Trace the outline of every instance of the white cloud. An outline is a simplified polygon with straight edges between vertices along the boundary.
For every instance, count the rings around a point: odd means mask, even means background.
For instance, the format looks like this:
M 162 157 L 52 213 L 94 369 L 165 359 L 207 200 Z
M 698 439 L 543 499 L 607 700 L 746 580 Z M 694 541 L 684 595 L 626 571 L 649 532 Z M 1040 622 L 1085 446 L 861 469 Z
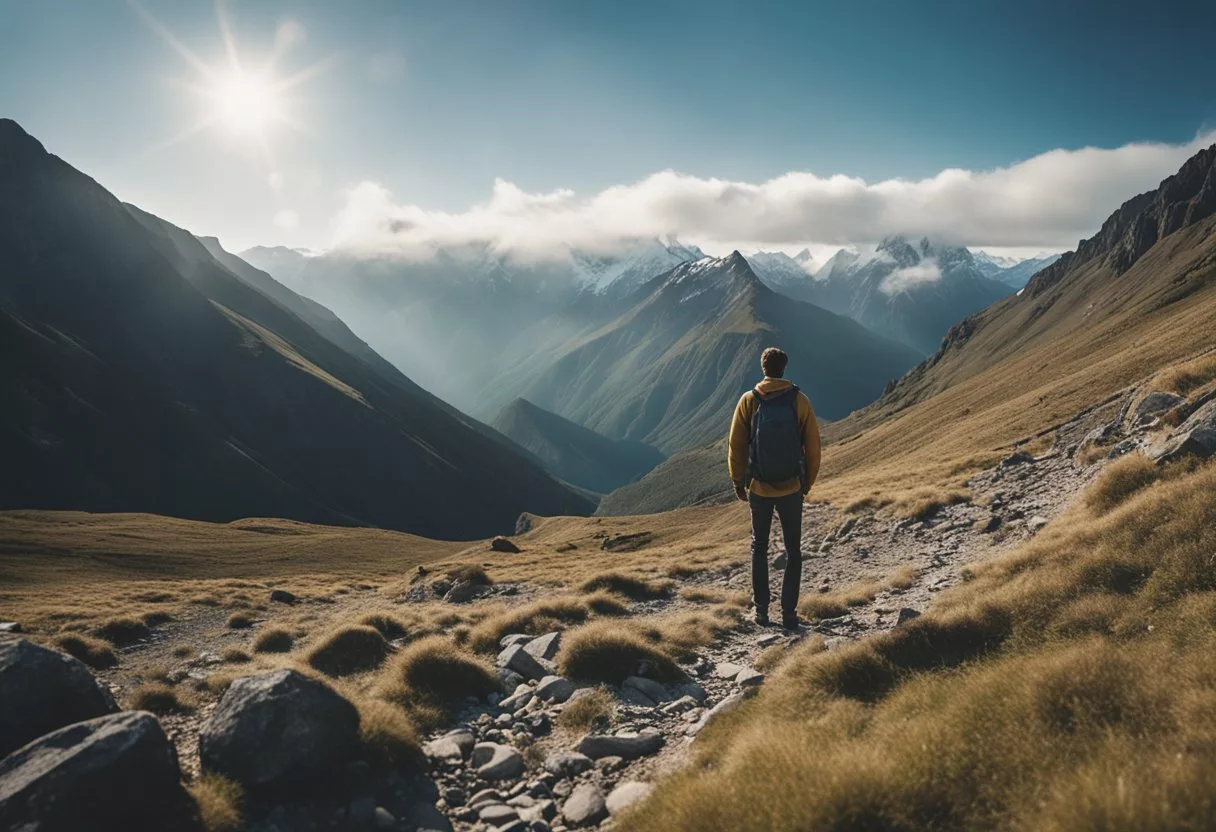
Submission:
M 299 216 L 297 212 L 289 209 L 277 211 L 273 218 L 274 225 L 280 228 L 288 230 L 295 229 L 299 223 Z
M 948 169 L 922 180 L 892 179 L 873 183 L 842 175 L 822 177 L 808 172 L 791 172 L 759 184 L 691 176 L 668 170 L 585 197 L 564 189 L 539 194 L 527 193 L 508 181 L 496 180 L 489 200 L 455 214 L 397 202 L 383 185 L 365 181 L 346 191 L 346 203 L 336 221 L 334 246 L 368 254 L 424 257 L 438 247 L 481 241 L 525 257 L 559 256 L 571 247 L 607 250 L 628 239 L 673 235 L 696 241 L 712 250 L 716 241 L 746 240 L 758 247 L 785 248 L 810 244 L 868 244 L 892 234 L 923 235 L 957 245 L 1062 249 L 1095 232 L 1105 218 L 1125 200 L 1156 185 L 1196 151 L 1216 139 L 1214 132 L 1185 144 L 1135 143 L 1112 149 L 1053 150 L 1010 166 L 986 171 Z
M 884 294 L 893 295 L 916 286 L 937 282 L 941 276 L 941 271 L 936 259 L 927 258 L 916 265 L 897 269 L 883 279 L 879 287 Z

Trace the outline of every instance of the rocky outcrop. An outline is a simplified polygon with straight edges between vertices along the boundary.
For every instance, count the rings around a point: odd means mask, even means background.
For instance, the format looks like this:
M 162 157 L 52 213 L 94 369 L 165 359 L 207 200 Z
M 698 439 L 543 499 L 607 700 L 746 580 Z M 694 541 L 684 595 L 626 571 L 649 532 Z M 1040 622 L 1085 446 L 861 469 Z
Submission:
M 1216 401 L 1212 401 L 1197 410 L 1163 442 L 1150 448 L 1147 453 L 1150 458 L 1162 464 L 1191 455 L 1204 460 L 1216 453 Z
M 252 789 L 275 789 L 284 787 L 322 784 L 331 779 L 332 771 L 349 760 L 358 747 L 359 716 L 354 706 L 328 686 L 292 670 L 280 670 L 235 680 L 199 733 L 199 751 L 202 768 L 222 774 Z
M 0 758 L 42 735 L 67 725 L 111 713 L 117 710 L 117 705 L 108 691 L 99 684 L 83 664 L 70 656 L 36 645 L 24 639 L 2 639 L 0 646 Z
M 64 727 L 29 744 L 0 761 L 0 829 L 45 832 L 81 832 L 85 830 L 122 830 L 126 832 L 202 832 L 203 827 L 196 804 L 183 787 L 176 753 L 155 717 L 146 712 L 125 712 L 103 716 Z

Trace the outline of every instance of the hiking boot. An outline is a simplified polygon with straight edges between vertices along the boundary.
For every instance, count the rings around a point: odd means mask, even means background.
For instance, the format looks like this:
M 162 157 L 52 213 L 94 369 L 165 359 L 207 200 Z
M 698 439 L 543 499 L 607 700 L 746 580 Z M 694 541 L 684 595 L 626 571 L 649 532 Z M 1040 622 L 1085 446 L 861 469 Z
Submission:
M 755 623 L 759 626 L 765 627 L 770 626 L 771 622 L 767 610 L 762 610 L 758 608 L 755 610 L 754 619 Z
M 783 628 L 787 630 L 796 630 L 800 629 L 803 623 L 796 614 L 783 614 L 782 621 Z

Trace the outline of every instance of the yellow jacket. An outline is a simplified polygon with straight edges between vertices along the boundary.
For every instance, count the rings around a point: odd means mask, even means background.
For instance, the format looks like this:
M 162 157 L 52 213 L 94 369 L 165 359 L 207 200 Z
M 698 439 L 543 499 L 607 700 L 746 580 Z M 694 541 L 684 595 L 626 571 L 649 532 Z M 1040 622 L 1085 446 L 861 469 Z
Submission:
M 748 391 L 740 399 L 733 415 L 728 444 L 728 469 L 732 482 L 738 486 L 747 485 L 752 418 L 758 406 L 754 391 Z M 796 402 L 798 422 L 802 435 L 808 481 L 808 486 L 814 483 L 820 467 L 821 457 L 821 442 L 816 418 L 810 400 L 800 390 Z M 781 483 L 767 483 L 756 481 L 750 482 L 750 491 L 758 496 L 767 497 L 781 497 L 797 492 L 802 488 L 799 478 Z M 789 380 L 765 377 L 757 386 L 761 393 L 768 395 L 788 388 L 793 385 Z

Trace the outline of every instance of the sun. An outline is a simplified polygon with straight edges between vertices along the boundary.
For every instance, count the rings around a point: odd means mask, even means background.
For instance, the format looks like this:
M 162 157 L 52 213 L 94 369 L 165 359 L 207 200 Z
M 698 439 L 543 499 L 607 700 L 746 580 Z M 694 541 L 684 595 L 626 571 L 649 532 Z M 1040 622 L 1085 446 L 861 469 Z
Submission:
M 268 78 L 239 69 L 235 69 L 225 75 L 215 79 L 209 96 L 213 101 L 215 119 L 231 132 L 238 135 L 263 135 L 270 126 L 280 118 L 281 111 L 275 86 Z

